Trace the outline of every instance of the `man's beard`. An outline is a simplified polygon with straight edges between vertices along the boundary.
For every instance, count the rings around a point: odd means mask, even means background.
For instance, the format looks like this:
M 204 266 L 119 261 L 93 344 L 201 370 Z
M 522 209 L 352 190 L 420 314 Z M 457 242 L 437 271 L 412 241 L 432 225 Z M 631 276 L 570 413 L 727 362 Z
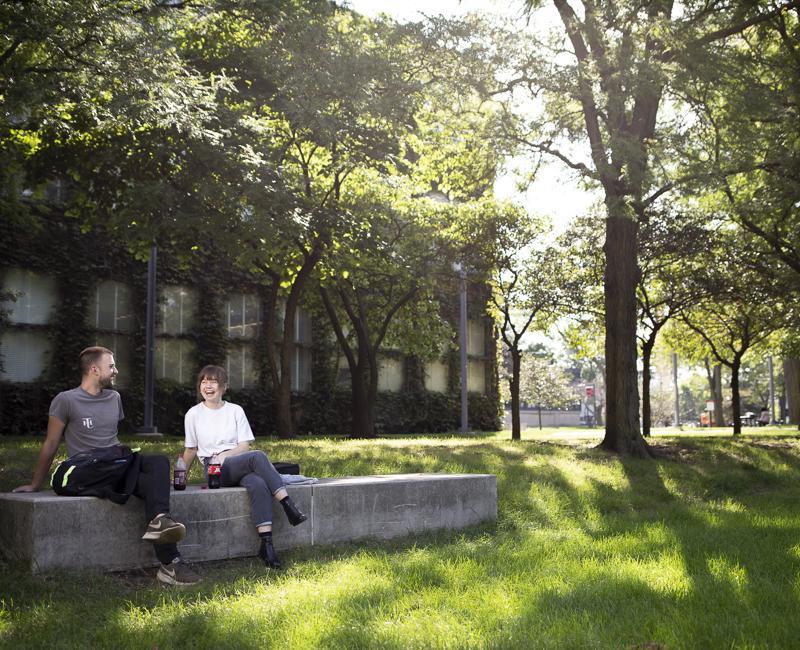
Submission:
M 109 389 L 113 387 L 114 378 L 112 375 L 111 377 L 105 378 L 100 381 L 100 387 L 104 389 L 109 388 Z

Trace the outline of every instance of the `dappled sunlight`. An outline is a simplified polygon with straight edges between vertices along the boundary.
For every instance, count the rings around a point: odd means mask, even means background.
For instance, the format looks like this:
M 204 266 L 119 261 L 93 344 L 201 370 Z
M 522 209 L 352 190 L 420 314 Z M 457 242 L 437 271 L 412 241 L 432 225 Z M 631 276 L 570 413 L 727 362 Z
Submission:
M 534 482 L 529 486 L 529 501 L 536 509 L 540 518 L 548 525 L 563 528 L 580 528 L 583 514 L 582 509 L 574 498 L 565 499 L 564 495 L 566 484 L 562 479 L 550 476 Z M 536 518 L 532 523 L 537 524 Z
M 327 440 L 257 441 L 274 459 L 298 461 L 307 475 L 458 471 L 497 474 L 498 524 L 395 540 L 372 540 L 331 547 L 310 547 L 287 552 L 288 569 L 276 574 L 254 558 L 198 565 L 206 580 L 197 589 L 173 590 L 156 587 L 150 570 L 141 577 L 109 576 L 86 580 L 32 578 L 16 568 L 11 592 L 0 609 L 0 632 L 20 647 L 50 645 L 69 637 L 72 647 L 175 647 L 175 629 L 195 647 L 387 648 L 428 647 L 454 648 L 529 647 L 530 639 L 544 639 L 550 647 L 630 646 L 656 640 L 667 647 L 717 647 L 721 639 L 765 639 L 764 644 L 779 647 L 800 636 L 800 624 L 793 621 L 800 602 L 800 515 L 796 508 L 800 479 L 800 449 L 794 446 L 748 448 L 749 441 L 695 440 L 680 447 L 688 452 L 652 462 L 620 458 L 597 450 L 547 441 L 510 442 L 504 439 L 415 438 L 372 441 Z M 150 443 L 166 454 L 180 443 Z
M 654 597 L 658 595 L 671 598 L 680 598 L 686 596 L 691 590 L 692 584 L 681 557 L 676 554 L 671 553 L 659 555 L 651 559 L 618 555 L 613 563 L 606 562 L 600 557 L 593 555 L 579 563 L 578 573 L 591 578 L 592 582 L 596 583 L 598 590 L 602 589 L 601 585 L 607 582 L 626 582 L 632 585 L 637 584 L 643 589 L 652 590 Z
M 744 513 L 748 510 L 746 506 L 734 498 L 728 498 L 726 499 L 713 501 L 708 503 L 708 507 L 713 510 L 716 510 L 727 513 Z
M 627 557 L 648 560 L 660 557 L 675 546 L 677 540 L 674 532 L 667 527 L 661 522 L 654 522 L 640 524 L 633 528 L 617 533 L 608 533 L 601 536 L 593 536 L 592 553 L 607 560 L 613 560 Z
M 748 581 L 747 570 L 736 562 L 723 555 L 708 557 L 706 561 L 710 575 L 720 583 L 744 599 L 746 595 L 746 590 L 748 586 Z
M 581 428 L 577 429 L 565 428 L 554 428 L 550 429 L 528 429 L 522 432 L 522 441 L 546 441 L 570 446 L 583 447 L 593 447 L 600 443 L 604 436 L 604 430 L 597 428 L 593 429 Z

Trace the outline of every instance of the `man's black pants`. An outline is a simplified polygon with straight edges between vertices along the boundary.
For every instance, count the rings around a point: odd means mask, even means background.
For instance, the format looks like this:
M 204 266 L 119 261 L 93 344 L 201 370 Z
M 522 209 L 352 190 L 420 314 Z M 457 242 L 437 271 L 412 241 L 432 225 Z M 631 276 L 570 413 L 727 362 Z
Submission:
M 158 514 L 170 512 L 170 464 L 167 457 L 160 455 L 150 455 L 140 454 L 139 476 L 132 494 L 144 500 L 146 517 L 148 523 Z M 170 544 L 154 544 L 154 551 L 159 561 L 163 564 L 168 564 L 179 555 L 176 543 Z

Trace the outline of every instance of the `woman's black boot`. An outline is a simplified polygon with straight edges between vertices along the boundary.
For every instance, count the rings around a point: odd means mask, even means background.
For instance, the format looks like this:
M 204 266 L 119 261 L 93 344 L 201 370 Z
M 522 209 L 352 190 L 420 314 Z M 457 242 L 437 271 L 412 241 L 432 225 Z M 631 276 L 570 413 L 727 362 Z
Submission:
M 288 496 L 279 502 L 282 506 L 285 512 L 289 522 L 292 526 L 296 526 L 303 522 L 307 519 L 307 516 L 298 509 L 289 496 Z
M 277 570 L 282 568 L 282 565 L 273 546 L 271 535 L 267 537 L 262 536 L 261 545 L 257 556 L 269 567 Z

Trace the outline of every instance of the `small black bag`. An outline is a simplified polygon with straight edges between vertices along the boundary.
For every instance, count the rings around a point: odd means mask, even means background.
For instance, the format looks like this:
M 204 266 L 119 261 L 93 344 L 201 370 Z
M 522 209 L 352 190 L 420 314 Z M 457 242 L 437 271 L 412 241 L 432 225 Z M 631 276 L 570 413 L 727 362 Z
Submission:
M 52 477 L 51 484 L 56 494 L 67 496 L 94 496 L 108 499 L 119 504 L 124 504 L 132 493 L 138 478 L 140 459 L 138 453 L 123 445 L 116 445 L 111 447 L 93 449 L 73 455 L 59 464 Z
M 272 462 L 273 466 L 279 474 L 294 475 L 300 475 L 300 467 L 298 463 L 284 462 L 279 461 L 273 463 Z

